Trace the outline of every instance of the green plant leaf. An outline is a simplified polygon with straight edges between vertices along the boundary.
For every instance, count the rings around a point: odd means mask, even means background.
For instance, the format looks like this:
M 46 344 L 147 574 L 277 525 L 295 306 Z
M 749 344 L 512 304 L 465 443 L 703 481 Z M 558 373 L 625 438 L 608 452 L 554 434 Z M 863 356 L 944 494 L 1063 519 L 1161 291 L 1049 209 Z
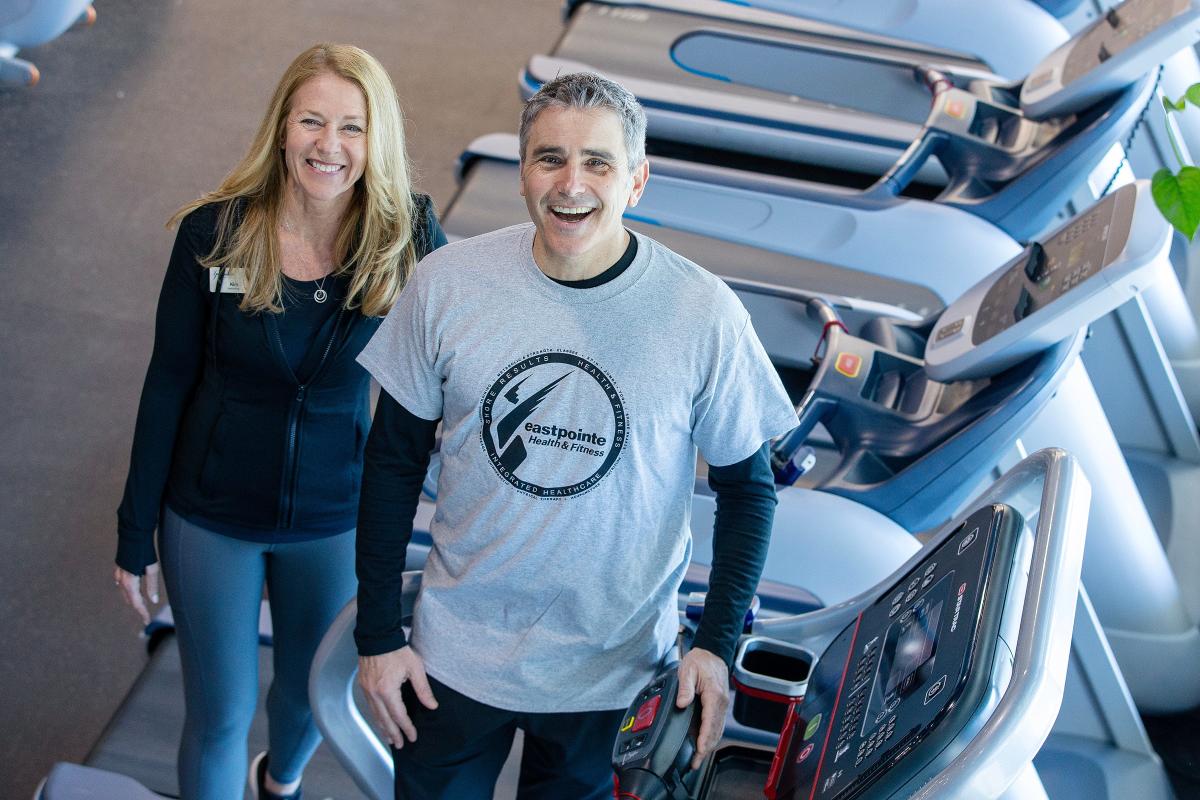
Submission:
M 1184 166 L 1177 175 L 1164 168 L 1159 170 L 1153 175 L 1151 190 L 1156 205 L 1169 223 L 1191 240 L 1200 224 L 1200 168 L 1193 166 Z
M 1175 111 L 1183 111 L 1186 107 L 1186 96 L 1177 102 L 1170 100 L 1167 96 L 1163 95 L 1161 99 L 1164 109 L 1169 113 Z
M 1200 83 L 1197 83 L 1190 86 L 1186 91 L 1184 97 L 1194 105 L 1200 108 Z M 1181 98 L 1180 103 L 1183 103 L 1184 98 Z

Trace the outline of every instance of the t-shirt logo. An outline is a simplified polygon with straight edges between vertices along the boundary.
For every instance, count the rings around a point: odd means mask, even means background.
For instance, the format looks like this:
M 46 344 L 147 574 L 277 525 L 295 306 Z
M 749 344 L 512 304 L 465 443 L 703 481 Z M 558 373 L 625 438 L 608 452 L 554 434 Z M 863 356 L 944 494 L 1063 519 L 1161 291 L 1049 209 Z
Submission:
M 619 458 L 626 436 L 626 418 L 620 393 L 605 372 L 584 357 L 569 352 L 547 351 L 530 355 L 505 368 L 485 394 L 481 402 L 482 446 L 498 475 L 521 491 L 540 497 L 572 497 L 588 491 L 603 479 Z

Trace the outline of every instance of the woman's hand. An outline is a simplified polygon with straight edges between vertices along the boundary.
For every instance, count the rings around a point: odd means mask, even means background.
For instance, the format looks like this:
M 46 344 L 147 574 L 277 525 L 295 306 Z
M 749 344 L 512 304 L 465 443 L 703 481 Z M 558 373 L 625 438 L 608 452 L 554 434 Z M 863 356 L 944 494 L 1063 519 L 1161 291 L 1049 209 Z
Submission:
M 133 608 L 140 616 L 144 625 L 148 625 L 151 619 L 149 609 L 143 595 L 143 576 L 134 575 L 118 566 L 114 568 L 114 581 L 121 591 L 125 602 Z M 157 604 L 159 600 L 159 567 L 156 563 L 146 566 L 144 578 L 144 593 L 151 603 Z

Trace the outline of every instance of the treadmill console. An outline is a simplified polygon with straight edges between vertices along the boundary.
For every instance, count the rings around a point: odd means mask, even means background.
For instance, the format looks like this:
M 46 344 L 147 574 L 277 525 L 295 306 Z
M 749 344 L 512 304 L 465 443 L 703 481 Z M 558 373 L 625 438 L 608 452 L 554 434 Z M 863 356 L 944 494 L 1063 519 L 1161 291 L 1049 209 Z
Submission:
M 1114 263 L 1126 244 L 1132 219 L 1133 186 L 1127 190 L 1111 195 L 1068 223 L 1043 243 L 1033 243 L 991 286 L 978 309 L 971 332 L 972 344 L 979 345 L 1026 318 Z M 941 329 L 934 333 L 936 338 L 944 333 Z
M 1128 0 L 1109 11 L 1048 56 L 1028 76 L 1021 90 L 1021 105 L 1028 117 L 1035 118 L 1062 115 L 1081 110 L 1105 95 L 1130 85 L 1178 51 L 1200 39 L 1200 10 L 1189 0 Z
M 1125 302 L 1154 280 L 1170 245 L 1170 228 L 1153 205 L 1148 182 L 1143 181 L 1121 187 L 984 279 L 947 308 L 934 325 L 925 349 L 926 369 L 931 378 L 942 381 L 993 375 L 1029 356 L 1050 347 Z
M 946 751 L 988 695 L 994 681 L 993 666 L 1001 631 L 1001 619 L 1022 525 L 1020 516 L 1008 506 L 994 505 L 977 510 L 948 539 L 881 596 L 831 642 L 815 668 L 802 709 L 803 719 L 792 733 L 784 763 L 794 764 L 791 785 L 785 776 L 775 796 L 835 800 L 854 799 L 881 781 L 897 789 L 938 759 L 954 756 Z M 1001 651 L 1011 663 L 1011 652 Z

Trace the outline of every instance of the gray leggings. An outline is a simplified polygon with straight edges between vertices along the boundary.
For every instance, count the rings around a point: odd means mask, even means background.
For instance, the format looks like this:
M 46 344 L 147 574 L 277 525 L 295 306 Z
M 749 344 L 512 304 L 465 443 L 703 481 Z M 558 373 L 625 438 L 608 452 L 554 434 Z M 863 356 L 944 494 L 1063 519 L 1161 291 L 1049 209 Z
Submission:
M 336 615 L 355 594 L 353 531 L 312 541 L 270 545 L 241 540 L 195 526 L 166 509 L 159 533 L 162 569 L 177 629 L 184 681 L 186 716 L 178 761 L 179 786 L 182 800 L 225 800 L 241 798 L 247 771 L 247 737 L 257 704 L 259 608 L 265 581 L 269 597 L 274 635 L 273 661 L 274 677 L 266 701 L 269 729 L 270 774 L 283 784 L 298 779 L 321 738 L 312 720 L 307 697 L 308 671 L 318 643 Z

